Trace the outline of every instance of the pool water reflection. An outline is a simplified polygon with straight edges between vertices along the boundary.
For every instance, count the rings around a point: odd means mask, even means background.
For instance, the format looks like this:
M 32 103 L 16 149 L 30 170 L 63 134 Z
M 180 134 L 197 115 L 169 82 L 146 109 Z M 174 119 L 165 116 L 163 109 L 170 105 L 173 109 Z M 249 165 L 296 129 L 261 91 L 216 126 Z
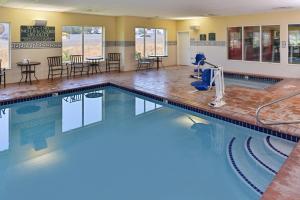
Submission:
M 258 195 L 254 193 L 238 179 L 229 164 L 226 156 L 227 146 L 233 136 L 242 141 L 251 135 L 257 139 L 264 138 L 260 134 L 241 127 L 173 107 L 111 87 L 48 98 L 1 107 L 0 124 L 0 199 L 14 200 L 25 199 L 37 200 L 70 199 L 74 200 L 91 199 L 117 200 L 121 199 L 140 200 L 167 199 L 178 200 L 187 199 L 191 200 L 202 199 L 259 199 Z M 273 176 L 266 176 L 267 181 L 271 182 Z M 17 112 L 21 109 L 27 112 Z M 219 192 L 214 192 L 217 187 Z

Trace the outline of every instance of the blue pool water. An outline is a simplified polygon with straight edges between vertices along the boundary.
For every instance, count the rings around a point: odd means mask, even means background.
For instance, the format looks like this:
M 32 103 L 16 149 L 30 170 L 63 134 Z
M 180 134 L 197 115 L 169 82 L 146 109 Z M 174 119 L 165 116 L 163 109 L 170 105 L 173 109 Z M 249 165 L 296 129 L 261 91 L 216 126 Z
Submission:
M 226 87 L 227 86 L 239 86 L 251 88 L 256 89 L 265 89 L 275 84 L 274 82 L 263 81 L 259 80 L 251 80 L 228 77 L 225 77 L 224 79 Z
M 274 177 L 274 173 L 254 159 L 253 154 L 277 172 L 286 158 L 270 148 L 267 142 L 271 142 L 275 148 L 280 148 L 288 154 L 294 144 L 273 137 L 266 139 L 266 135 L 222 121 L 167 105 L 111 87 L 107 88 L 48 98 L 1 107 L 0 128 L 0 199 L 9 200 L 29 199 L 34 200 L 56 200 L 65 199 L 80 200 L 84 199 L 127 200 L 190 200 L 241 199 L 245 200 L 260 199 L 260 193 L 251 188 L 238 172 L 242 172 L 244 176 L 263 192 Z M 247 148 L 247 141 L 249 144 L 251 151 Z

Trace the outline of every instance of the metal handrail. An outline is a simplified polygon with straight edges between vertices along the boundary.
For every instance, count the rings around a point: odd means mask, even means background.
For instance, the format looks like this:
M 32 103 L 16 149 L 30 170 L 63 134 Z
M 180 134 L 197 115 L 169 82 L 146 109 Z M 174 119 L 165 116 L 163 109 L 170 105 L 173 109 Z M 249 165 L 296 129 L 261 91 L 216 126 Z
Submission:
M 300 95 L 300 91 L 297 92 L 292 94 L 288 96 L 280 98 L 281 99 L 277 99 L 269 103 L 263 105 L 258 108 L 256 112 L 256 118 L 257 122 L 258 122 L 263 125 L 276 125 L 291 124 L 295 124 L 300 123 L 300 120 L 290 121 L 279 121 L 263 122 L 259 117 L 259 115 L 262 109 L 277 103 L 285 100 L 296 96 L 299 95 Z

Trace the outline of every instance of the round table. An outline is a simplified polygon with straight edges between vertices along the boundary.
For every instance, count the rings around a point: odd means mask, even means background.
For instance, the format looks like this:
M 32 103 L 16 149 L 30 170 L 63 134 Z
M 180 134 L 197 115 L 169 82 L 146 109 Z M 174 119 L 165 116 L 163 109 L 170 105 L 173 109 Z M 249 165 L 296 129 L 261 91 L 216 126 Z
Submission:
M 95 69 L 95 73 L 98 73 L 97 68 L 98 68 L 98 66 L 101 73 L 100 65 L 100 61 L 103 60 L 103 57 L 99 56 L 96 56 L 92 57 L 87 57 L 86 60 L 88 61 L 89 65 L 88 64 L 89 69 L 88 70 L 88 75 L 91 67 L 92 71 L 92 75 L 93 74 Z
M 168 57 L 167 55 L 149 55 L 151 56 L 147 56 L 151 58 L 156 58 L 157 68 L 158 71 L 159 67 L 160 59 Z
M 38 78 L 36 76 L 36 66 L 38 66 L 42 63 L 39 62 L 31 61 L 27 62 L 19 62 L 18 61 L 17 66 L 19 66 L 21 70 L 21 79 L 19 83 L 19 85 L 22 81 L 24 77 L 25 74 L 25 82 L 28 82 L 28 78 L 31 85 L 32 83 L 31 74 L 32 76 L 32 73 L 37 81 L 38 81 Z

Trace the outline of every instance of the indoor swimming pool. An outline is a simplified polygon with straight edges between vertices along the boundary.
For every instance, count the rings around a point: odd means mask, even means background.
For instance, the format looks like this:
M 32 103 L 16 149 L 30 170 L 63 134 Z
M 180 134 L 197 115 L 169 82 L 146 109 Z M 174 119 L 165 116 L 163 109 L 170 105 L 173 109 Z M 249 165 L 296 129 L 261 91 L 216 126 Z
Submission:
M 278 138 L 220 120 L 189 111 L 112 87 L 106 87 L 73 93 L 0 107 L 0 199 L 15 200 L 24 199 L 37 200 L 70 199 L 74 200 L 93 199 L 118 200 L 122 199 L 139 200 L 198 200 L 233 199 L 254 200 L 259 199 L 276 174 L 291 151 L 295 143 Z
M 254 89 L 266 89 L 271 86 L 275 84 L 277 83 L 273 81 L 271 81 L 255 80 L 251 80 L 244 78 L 245 79 L 230 77 L 226 77 L 226 74 L 224 79 L 226 87 L 227 86 L 239 86 L 246 87 Z

